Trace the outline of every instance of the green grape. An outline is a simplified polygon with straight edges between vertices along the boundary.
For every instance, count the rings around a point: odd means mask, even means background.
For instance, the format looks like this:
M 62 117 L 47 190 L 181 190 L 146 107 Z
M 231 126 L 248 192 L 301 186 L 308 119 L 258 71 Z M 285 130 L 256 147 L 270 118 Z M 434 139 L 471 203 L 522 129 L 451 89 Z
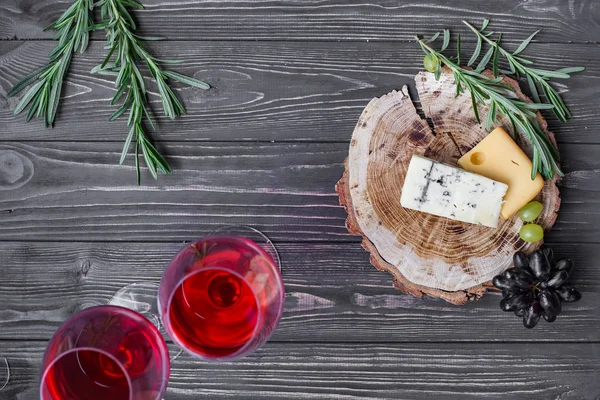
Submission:
M 438 61 L 436 57 L 432 54 L 429 54 L 424 57 L 423 65 L 424 63 L 424 68 L 429 72 L 435 72 L 437 63 Z
M 541 213 L 543 209 L 543 204 L 538 201 L 531 201 L 519 210 L 518 214 L 519 218 L 526 222 L 531 222 L 538 218 Z
M 522 226 L 520 230 L 519 234 L 522 240 L 533 243 L 542 240 L 544 236 L 544 232 L 542 227 L 537 224 L 527 224 Z

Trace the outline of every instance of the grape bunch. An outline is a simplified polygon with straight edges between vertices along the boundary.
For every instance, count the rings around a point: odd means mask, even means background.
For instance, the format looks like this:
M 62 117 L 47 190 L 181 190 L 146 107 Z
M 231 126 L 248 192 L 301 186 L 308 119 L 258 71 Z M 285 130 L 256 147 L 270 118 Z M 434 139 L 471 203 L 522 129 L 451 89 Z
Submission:
M 574 267 L 573 260 L 566 258 L 554 262 L 551 248 L 546 248 L 532 253 L 529 257 L 520 251 L 515 253 L 513 259 L 514 267 L 507 270 L 502 274 L 493 278 L 493 283 L 495 287 L 501 290 L 503 299 L 500 303 L 500 308 L 506 312 L 514 312 L 518 317 L 522 317 L 524 326 L 530 329 L 536 326 L 542 316 L 548 322 L 554 322 L 562 309 L 562 303 L 578 302 L 582 296 L 580 292 L 571 286 L 565 285 Z

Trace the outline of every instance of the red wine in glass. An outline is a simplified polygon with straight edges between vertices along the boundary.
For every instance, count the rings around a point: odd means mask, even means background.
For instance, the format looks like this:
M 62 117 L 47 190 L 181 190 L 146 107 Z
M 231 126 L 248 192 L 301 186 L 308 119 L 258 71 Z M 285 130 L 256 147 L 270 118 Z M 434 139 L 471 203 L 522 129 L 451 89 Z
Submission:
M 113 306 L 100 306 L 87 309 L 73 316 L 61 326 L 51 339 L 44 356 L 40 389 L 40 399 L 48 400 L 160 400 L 165 393 L 170 370 L 169 353 L 165 342 L 162 336 L 153 324 L 141 315 L 129 309 Z
M 165 272 L 159 288 L 159 310 L 167 332 L 174 342 L 191 354 L 207 360 L 238 358 L 248 354 L 266 342 L 275 329 L 281 316 L 284 300 L 284 287 L 276 258 L 252 240 L 239 235 L 217 234 L 202 239 L 185 247 L 174 259 Z

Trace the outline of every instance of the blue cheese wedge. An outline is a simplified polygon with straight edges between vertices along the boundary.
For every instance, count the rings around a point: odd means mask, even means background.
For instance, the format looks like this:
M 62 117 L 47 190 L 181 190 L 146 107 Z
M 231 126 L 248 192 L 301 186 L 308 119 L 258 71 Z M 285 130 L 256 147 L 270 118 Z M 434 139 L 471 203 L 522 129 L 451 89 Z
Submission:
M 497 228 L 504 197 L 508 188 L 506 184 L 422 157 L 413 155 L 405 179 L 400 202 L 403 207 L 464 222 Z

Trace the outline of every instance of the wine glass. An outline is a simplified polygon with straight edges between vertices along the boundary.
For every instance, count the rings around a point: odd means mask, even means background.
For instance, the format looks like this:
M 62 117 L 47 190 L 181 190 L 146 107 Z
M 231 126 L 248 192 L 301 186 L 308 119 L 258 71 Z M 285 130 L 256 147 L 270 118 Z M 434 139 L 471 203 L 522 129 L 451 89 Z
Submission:
M 108 305 L 120 306 L 131 309 L 141 314 L 151 321 L 159 330 L 163 329 L 159 314 L 157 296 L 159 288 L 159 282 L 145 281 L 140 281 L 129 284 L 118 290 L 109 301 Z M 212 231 L 209 235 L 226 234 L 241 236 L 247 238 L 260 246 L 263 250 L 269 254 L 279 268 L 281 264 L 277 250 L 269 238 L 261 232 L 253 227 L 240 225 L 223 225 Z
M 114 306 L 98 306 L 83 310 L 70 318 L 55 333 L 49 343 L 43 359 L 40 387 L 40 400 L 160 400 L 165 393 L 170 371 L 169 353 L 164 339 L 154 325 L 140 314 L 126 308 Z
M 179 252 L 166 269 L 160 284 L 158 295 L 158 303 L 161 319 L 170 338 L 180 347 L 192 355 L 205 360 L 229 360 L 245 356 L 255 350 L 267 341 L 276 328 L 282 314 L 285 292 L 279 268 L 279 258 L 273 245 L 262 233 L 252 228 L 240 226 L 222 227 L 210 235 L 188 245 Z

